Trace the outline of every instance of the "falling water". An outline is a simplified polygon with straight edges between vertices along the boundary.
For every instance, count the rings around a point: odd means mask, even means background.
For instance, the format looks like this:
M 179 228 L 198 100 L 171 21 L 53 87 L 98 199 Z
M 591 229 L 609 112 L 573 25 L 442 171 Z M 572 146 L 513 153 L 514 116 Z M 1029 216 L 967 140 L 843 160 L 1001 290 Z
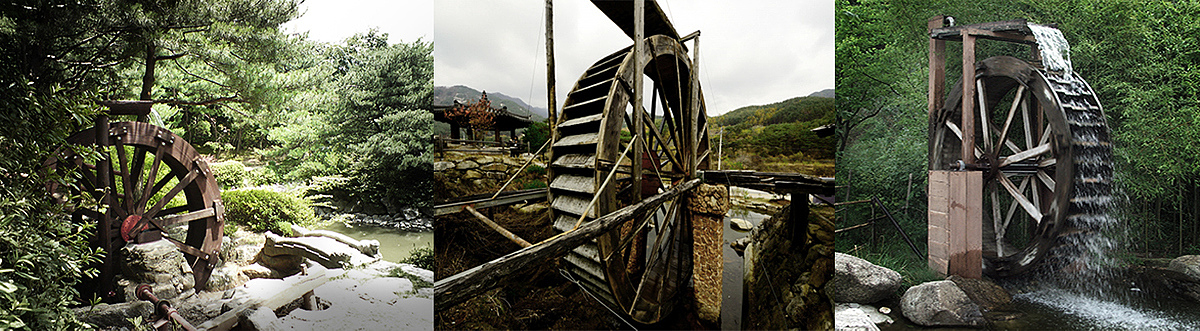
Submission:
M 1148 328 L 1189 329 L 1200 327 L 1197 323 L 1164 307 L 1145 303 L 1158 301 L 1142 293 L 1120 274 L 1119 262 L 1114 253 L 1120 244 L 1116 238 L 1127 237 L 1114 214 L 1119 204 L 1123 203 L 1123 195 L 1115 194 L 1113 151 L 1103 112 L 1090 87 L 1072 71 L 1068 43 L 1058 29 L 1030 23 L 1030 28 L 1037 40 L 1049 85 L 1062 105 L 1071 131 L 1074 190 L 1066 211 L 1065 226 L 1072 232 L 1061 237 L 1044 271 L 1032 282 L 1019 289 L 1016 299 L 1054 310 L 1081 323 L 1071 327 L 1109 329 L 1141 329 Z M 1060 160 L 1059 167 L 1065 166 Z
M 1034 24 L 1028 24 L 1038 43 L 1045 68 L 1050 71 L 1061 72 L 1064 77 L 1072 77 L 1072 66 L 1069 53 L 1070 49 L 1069 44 L 1066 40 L 1061 31 L 1056 28 Z

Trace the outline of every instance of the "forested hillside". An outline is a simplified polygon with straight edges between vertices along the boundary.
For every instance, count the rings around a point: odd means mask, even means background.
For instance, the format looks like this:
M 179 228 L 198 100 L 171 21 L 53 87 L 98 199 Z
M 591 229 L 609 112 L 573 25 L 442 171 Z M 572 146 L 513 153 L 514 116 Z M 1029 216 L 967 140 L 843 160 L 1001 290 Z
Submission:
M 1200 154 L 1200 80 L 1200 73 L 1194 69 L 1200 64 L 1200 22 L 1195 20 L 1200 3 L 1160 1 L 997 1 L 871 1 L 836 0 L 836 65 L 839 125 L 838 171 L 841 199 L 856 200 L 877 196 L 889 207 L 911 206 L 897 214 L 906 231 L 918 242 L 924 242 L 926 173 L 928 49 L 927 19 L 938 14 L 953 16 L 959 25 L 1017 19 L 1043 24 L 1056 24 L 1070 43 L 1070 57 L 1076 71 L 1095 89 L 1107 115 L 1117 158 L 1116 186 L 1123 195 L 1121 225 L 1132 251 L 1145 255 L 1160 256 L 1200 253 Z M 878 232 L 856 231 L 838 235 L 838 250 L 849 250 L 871 242 L 885 245 L 871 250 L 879 252 L 895 251 L 900 238 L 894 230 Z M 978 45 L 977 59 L 998 55 L 1028 56 L 1028 47 L 982 40 Z M 947 48 L 947 84 L 953 84 L 961 71 L 960 44 L 951 42 Z M 869 209 L 851 209 L 841 214 L 852 225 L 871 217 Z
M 834 155 L 834 137 L 818 137 L 811 129 L 834 122 L 834 98 L 807 96 L 794 98 L 766 105 L 747 106 L 710 118 L 710 138 L 714 147 L 722 144 L 722 169 L 750 169 L 764 171 L 779 171 L 798 172 L 826 176 L 832 175 L 832 159 Z

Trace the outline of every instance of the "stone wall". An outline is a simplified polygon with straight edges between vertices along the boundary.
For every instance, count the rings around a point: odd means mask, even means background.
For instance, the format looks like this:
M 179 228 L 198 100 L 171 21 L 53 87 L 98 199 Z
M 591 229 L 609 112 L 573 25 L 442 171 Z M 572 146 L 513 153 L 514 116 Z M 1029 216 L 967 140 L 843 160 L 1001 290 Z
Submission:
M 464 195 L 490 193 L 505 183 L 524 163 L 528 159 L 529 153 L 516 158 L 505 155 L 481 154 L 467 154 L 459 152 L 447 152 L 434 163 L 435 174 L 443 191 L 452 195 L 443 198 L 450 198 L 456 195 Z M 535 160 L 530 167 L 537 166 L 544 169 L 546 164 Z
M 812 210 L 807 221 L 808 243 L 793 242 L 787 232 L 790 222 L 797 222 L 789 218 L 792 206 L 788 206 L 770 218 L 764 220 L 752 231 L 751 240 L 745 251 L 744 324 L 744 329 L 791 329 L 824 330 L 833 328 L 832 293 L 832 281 L 834 264 L 832 211 L 826 208 Z

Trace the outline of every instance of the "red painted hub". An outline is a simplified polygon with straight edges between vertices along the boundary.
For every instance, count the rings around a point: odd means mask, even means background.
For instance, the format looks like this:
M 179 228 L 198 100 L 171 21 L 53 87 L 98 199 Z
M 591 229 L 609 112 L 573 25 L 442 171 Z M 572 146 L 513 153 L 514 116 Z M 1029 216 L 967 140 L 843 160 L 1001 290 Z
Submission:
M 122 222 L 121 231 L 121 236 L 124 241 L 128 242 L 132 241 L 132 238 L 135 231 L 139 232 L 146 229 L 147 227 L 145 224 L 138 229 L 134 229 L 143 218 L 139 215 L 130 215 Z

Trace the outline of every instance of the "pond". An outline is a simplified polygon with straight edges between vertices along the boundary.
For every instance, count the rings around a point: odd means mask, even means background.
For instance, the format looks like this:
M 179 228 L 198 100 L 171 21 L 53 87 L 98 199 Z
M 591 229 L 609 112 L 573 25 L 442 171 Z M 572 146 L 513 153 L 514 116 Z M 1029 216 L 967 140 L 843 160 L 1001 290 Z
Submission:
M 332 222 L 325 226 L 316 229 L 333 231 L 344 234 L 358 240 L 372 239 L 380 241 L 380 251 L 383 256 L 383 260 L 397 263 L 408 257 L 415 248 L 426 247 L 432 249 L 434 237 L 433 232 L 409 232 L 400 230 L 393 227 L 385 227 L 363 224 L 348 224 L 344 222 Z

